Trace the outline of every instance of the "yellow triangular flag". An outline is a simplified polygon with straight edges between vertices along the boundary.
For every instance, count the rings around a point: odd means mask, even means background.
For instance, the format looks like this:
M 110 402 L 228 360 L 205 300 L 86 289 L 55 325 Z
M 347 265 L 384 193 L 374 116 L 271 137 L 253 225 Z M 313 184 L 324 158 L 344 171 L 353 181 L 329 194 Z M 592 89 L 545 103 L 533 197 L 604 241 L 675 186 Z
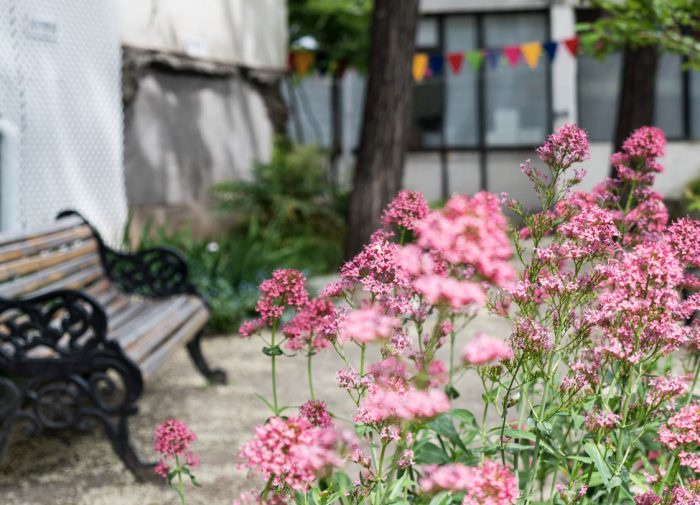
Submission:
M 302 76 L 306 75 L 312 66 L 315 60 L 315 54 L 311 52 L 296 52 L 293 59 L 295 72 L 299 75 Z
M 425 76 L 429 61 L 428 53 L 416 53 L 413 58 L 412 73 L 413 77 L 415 81 L 422 81 Z
M 525 43 L 520 46 L 521 52 L 528 66 L 532 69 L 536 69 L 540 57 L 542 52 L 542 46 L 540 42 L 528 42 L 530 43 Z

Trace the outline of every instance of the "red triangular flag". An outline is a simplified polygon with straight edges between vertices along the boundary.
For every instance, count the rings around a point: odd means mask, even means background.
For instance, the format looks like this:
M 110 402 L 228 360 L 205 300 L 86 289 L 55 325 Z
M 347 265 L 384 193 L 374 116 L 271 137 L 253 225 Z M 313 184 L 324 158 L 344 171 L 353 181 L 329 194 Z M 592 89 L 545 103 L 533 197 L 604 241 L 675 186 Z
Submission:
M 572 56 L 576 56 L 578 51 L 579 44 L 579 40 L 578 37 L 573 37 L 564 40 L 564 43 L 568 50 Z
M 508 46 L 503 48 L 503 53 L 506 57 L 512 67 L 518 66 L 517 65 L 521 55 L 521 51 L 520 46 Z
M 462 67 L 464 58 L 464 54 L 461 52 L 452 52 L 447 55 L 449 65 L 454 75 L 455 74 L 460 74 Z

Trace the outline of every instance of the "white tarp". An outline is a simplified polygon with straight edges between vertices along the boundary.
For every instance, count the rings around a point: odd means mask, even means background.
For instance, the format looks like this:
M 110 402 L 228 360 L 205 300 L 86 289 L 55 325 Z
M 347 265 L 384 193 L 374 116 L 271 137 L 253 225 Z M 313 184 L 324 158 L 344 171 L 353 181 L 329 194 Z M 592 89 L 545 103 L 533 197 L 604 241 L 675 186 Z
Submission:
M 121 56 L 116 17 L 116 6 L 112 0 L 0 0 L 0 117 L 18 127 L 17 160 L 0 160 L 0 180 L 6 182 L 0 190 L 0 198 L 17 203 L 10 208 L 2 204 L 4 228 L 35 227 L 52 221 L 58 211 L 73 207 L 84 214 L 112 241 L 118 238 L 127 216 L 123 166 L 123 125 L 121 83 Z
M 283 70 L 287 65 L 287 9 L 285 0 L 119 0 L 119 27 L 122 44 L 133 47 L 186 55 L 196 58 L 258 69 Z

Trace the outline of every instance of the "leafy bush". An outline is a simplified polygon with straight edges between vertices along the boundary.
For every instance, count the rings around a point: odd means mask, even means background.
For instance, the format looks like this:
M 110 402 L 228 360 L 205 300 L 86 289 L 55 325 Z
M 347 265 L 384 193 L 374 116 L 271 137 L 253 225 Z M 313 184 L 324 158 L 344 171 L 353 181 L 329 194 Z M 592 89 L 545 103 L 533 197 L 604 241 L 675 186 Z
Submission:
M 689 213 L 700 214 L 700 175 L 699 175 L 687 183 L 684 189 L 684 202 L 686 209 Z
M 343 242 L 345 234 L 345 196 L 337 193 L 328 182 L 322 156 L 317 147 L 296 145 L 280 141 L 276 144 L 271 163 L 255 163 L 252 180 L 248 181 L 230 181 L 214 185 L 213 194 L 219 212 L 235 215 L 238 233 L 259 237 L 261 241 L 275 248 L 291 248 L 295 251 L 288 266 L 304 270 L 310 273 L 325 273 L 337 268 L 341 259 Z

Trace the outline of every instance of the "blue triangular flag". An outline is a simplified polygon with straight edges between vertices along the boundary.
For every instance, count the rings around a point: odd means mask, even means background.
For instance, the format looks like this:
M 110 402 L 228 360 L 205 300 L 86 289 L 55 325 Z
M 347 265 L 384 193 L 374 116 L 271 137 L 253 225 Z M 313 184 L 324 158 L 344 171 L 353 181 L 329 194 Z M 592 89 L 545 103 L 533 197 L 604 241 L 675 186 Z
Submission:
M 543 47 L 545 50 L 549 58 L 550 63 L 555 58 L 558 46 L 558 43 L 554 41 L 548 41 L 544 43 L 543 42 Z
M 431 77 L 435 77 L 439 76 L 442 72 L 443 67 L 444 63 L 444 59 L 443 55 L 439 54 L 431 54 L 429 57 L 429 66 L 431 73 Z
M 486 54 L 486 58 L 491 68 L 493 68 L 498 65 L 501 54 L 501 48 L 489 48 L 485 50 Z

